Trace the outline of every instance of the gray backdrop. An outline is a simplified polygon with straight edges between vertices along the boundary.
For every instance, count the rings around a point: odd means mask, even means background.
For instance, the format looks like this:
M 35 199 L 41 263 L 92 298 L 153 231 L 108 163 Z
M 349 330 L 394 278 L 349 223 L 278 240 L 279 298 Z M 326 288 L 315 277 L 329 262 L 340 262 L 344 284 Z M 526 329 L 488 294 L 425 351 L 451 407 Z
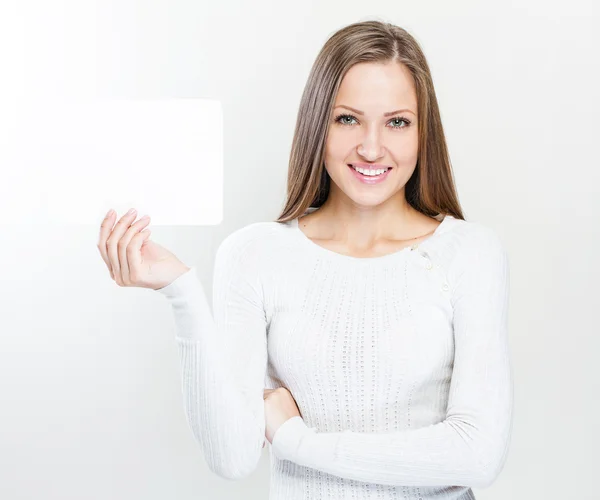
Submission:
M 204 286 L 211 291 L 213 255 L 222 238 L 248 223 L 275 219 L 284 199 L 288 156 L 301 93 L 315 56 L 329 35 L 350 23 L 375 17 L 408 28 L 422 45 L 431 66 L 462 204 L 469 219 L 486 223 L 498 231 L 510 253 L 511 269 L 510 339 L 515 377 L 515 420 L 510 454 L 501 476 L 488 490 L 475 490 L 478 500 L 595 499 L 597 494 L 598 445 L 599 331 L 594 315 L 600 306 L 598 117 L 599 57 L 598 12 L 592 1 L 426 2 L 383 1 L 275 2 L 157 0 L 153 2 L 113 1 L 98 3 L 99 15 L 111 15 L 117 29 L 112 50 L 121 63 L 99 75 L 103 92 L 132 97 L 210 97 L 223 103 L 225 162 L 224 222 L 218 227 L 163 227 L 150 225 L 153 239 L 176 253 L 187 265 L 197 265 Z M 258 470 L 248 479 L 233 483 L 215 476 L 208 469 L 185 421 L 172 313 L 163 297 L 147 289 L 120 288 L 112 282 L 96 248 L 101 213 L 85 227 L 60 230 L 25 226 L 0 227 L 1 284 L 0 289 L 0 499 L 51 499 L 267 499 L 269 481 L 267 448 Z M 43 15 L 76 16 L 78 2 L 47 2 Z M 22 16 L 41 16 L 41 12 L 21 1 Z M 16 45 L 3 42 L 3 52 L 12 52 Z

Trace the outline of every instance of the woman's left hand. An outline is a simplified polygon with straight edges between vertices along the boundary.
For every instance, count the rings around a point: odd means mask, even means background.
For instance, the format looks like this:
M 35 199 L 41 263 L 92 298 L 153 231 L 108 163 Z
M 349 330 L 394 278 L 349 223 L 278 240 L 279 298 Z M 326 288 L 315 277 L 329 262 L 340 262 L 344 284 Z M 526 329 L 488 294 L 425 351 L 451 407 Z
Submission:
M 266 423 L 265 428 L 265 435 L 270 444 L 272 444 L 272 439 L 276 432 L 283 423 L 289 419 L 296 416 L 301 416 L 297 404 L 289 391 L 285 387 L 280 387 L 276 389 L 264 389 L 265 419 Z

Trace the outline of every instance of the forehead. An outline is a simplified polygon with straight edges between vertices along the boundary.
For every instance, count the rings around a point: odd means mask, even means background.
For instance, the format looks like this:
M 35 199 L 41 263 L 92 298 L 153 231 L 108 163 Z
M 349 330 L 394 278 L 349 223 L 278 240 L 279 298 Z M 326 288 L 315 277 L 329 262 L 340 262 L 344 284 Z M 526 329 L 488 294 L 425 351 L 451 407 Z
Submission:
M 372 63 L 359 63 L 350 68 L 342 80 L 334 105 L 345 104 L 365 111 L 383 112 L 400 107 L 416 108 L 417 101 L 413 78 L 407 67 L 398 62 L 388 63 Z

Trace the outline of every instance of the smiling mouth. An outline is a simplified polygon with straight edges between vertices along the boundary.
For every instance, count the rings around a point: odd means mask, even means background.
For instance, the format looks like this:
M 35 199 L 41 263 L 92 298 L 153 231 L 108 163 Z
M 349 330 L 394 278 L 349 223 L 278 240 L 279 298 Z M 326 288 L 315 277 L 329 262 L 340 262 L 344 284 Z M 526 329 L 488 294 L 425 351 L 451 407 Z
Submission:
M 379 171 L 384 170 L 378 174 L 365 174 L 361 172 L 354 167 L 350 164 L 348 164 L 348 166 L 361 175 L 368 178 L 373 177 L 371 178 L 376 178 L 381 175 L 383 175 L 388 172 L 392 168 L 378 169 L 370 169 L 373 171 Z M 368 169 L 364 169 L 362 170 L 371 171 Z

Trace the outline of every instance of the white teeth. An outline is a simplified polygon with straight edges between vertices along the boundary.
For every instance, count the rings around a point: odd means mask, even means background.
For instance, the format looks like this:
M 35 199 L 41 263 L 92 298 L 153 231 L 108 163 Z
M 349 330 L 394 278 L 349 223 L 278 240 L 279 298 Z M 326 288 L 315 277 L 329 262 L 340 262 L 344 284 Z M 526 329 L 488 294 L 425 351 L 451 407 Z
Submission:
M 369 176 L 376 176 L 381 174 L 385 172 L 390 169 L 378 169 L 376 170 L 364 169 L 352 166 L 354 169 L 364 175 Z

